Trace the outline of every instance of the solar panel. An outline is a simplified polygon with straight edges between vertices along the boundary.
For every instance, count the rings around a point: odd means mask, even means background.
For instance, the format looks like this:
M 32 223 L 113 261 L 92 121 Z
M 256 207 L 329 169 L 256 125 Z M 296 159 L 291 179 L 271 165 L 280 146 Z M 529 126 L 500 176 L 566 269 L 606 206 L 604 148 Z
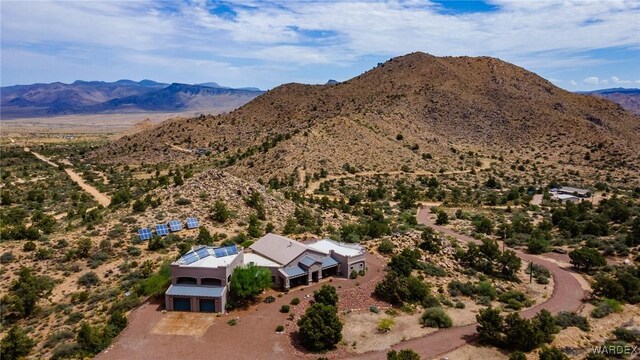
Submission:
M 198 249 L 195 251 L 199 258 L 202 259 L 209 256 L 210 254 L 207 248 L 205 247 Z
M 199 224 L 197 218 L 193 217 L 190 217 L 186 219 L 187 227 L 189 229 L 193 229 L 199 227 Z
M 164 236 L 168 235 L 169 231 L 167 225 L 163 224 L 158 224 L 156 225 L 155 226 L 156 234 L 160 236 Z
M 226 247 L 227 254 L 229 255 L 233 255 L 238 254 L 238 250 L 236 246 L 234 245 Z
M 197 254 L 193 252 L 190 252 L 181 257 L 182 261 L 187 265 L 188 265 L 199 260 L 200 259 Z
M 138 235 L 141 241 L 142 240 L 147 240 L 151 239 L 152 236 L 151 229 L 147 228 L 142 228 L 138 230 Z
M 169 227 L 172 232 L 174 232 L 182 230 L 182 223 L 178 220 L 171 220 L 169 223 Z
M 215 256 L 218 258 L 227 256 L 227 253 L 226 248 L 215 248 L 214 251 Z

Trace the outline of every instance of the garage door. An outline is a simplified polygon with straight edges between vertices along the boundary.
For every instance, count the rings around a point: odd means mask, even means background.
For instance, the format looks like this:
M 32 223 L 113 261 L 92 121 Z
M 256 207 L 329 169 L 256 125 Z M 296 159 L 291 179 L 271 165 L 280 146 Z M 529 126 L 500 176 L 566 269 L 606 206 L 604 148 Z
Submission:
M 215 312 L 215 301 L 212 299 L 200 299 L 200 312 Z
M 179 298 L 175 297 L 173 298 L 174 306 L 174 310 L 177 311 L 191 311 L 191 299 L 189 298 Z

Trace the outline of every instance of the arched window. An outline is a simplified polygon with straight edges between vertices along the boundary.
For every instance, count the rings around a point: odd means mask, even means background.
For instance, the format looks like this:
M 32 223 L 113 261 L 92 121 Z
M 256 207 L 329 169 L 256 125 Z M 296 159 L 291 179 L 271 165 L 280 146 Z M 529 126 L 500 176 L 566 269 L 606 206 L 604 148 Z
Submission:
M 196 285 L 197 283 L 197 279 L 192 277 L 178 277 L 176 281 L 177 284 L 185 284 Z

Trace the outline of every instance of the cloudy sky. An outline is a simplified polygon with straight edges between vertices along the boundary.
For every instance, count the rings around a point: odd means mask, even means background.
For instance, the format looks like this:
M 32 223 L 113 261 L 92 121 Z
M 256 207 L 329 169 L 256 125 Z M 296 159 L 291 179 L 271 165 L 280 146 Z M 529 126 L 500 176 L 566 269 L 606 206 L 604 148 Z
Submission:
M 233 87 L 252 86 L 268 89 L 286 82 L 323 83 L 330 79 L 345 80 L 359 74 L 392 57 L 415 51 L 423 51 L 437 56 L 460 55 L 497 57 L 526 68 L 569 90 L 583 90 L 612 87 L 640 87 L 640 0 L 555 1 L 545 0 L 438 1 L 432 0 L 351 1 L 274 0 L 270 1 L 57 1 L 1 0 L 1 86 L 41 82 L 88 80 L 149 79 L 165 82 L 199 83 L 213 81 Z

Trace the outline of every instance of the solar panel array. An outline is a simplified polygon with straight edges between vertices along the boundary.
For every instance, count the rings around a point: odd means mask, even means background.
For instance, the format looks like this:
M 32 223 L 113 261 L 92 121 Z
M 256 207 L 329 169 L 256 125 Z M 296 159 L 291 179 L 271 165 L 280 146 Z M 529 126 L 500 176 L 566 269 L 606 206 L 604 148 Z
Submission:
M 199 224 L 197 218 L 193 217 L 190 217 L 186 219 L 187 227 L 189 229 L 193 229 L 199 227 Z
M 218 258 L 234 255 L 238 254 L 238 248 L 234 245 L 230 246 L 215 248 L 205 246 L 191 250 L 182 256 L 178 261 L 188 265 L 201 259 L 203 259 L 209 256 L 214 256 Z M 213 251 L 213 254 L 210 252 Z
M 164 236 L 168 235 L 169 231 L 169 230 L 166 224 L 158 224 L 156 225 L 155 226 L 156 234 L 160 236 Z
M 138 230 L 138 235 L 141 241 L 142 240 L 147 240 L 151 239 L 152 236 L 151 229 L 147 228 L 142 228 Z
M 182 229 L 182 223 L 178 220 L 171 220 L 168 225 L 169 225 L 170 230 L 173 232 L 181 231 Z
M 165 236 L 169 234 L 169 229 L 171 232 L 175 232 L 183 230 L 183 225 L 181 221 L 177 220 L 172 220 L 167 224 L 155 224 L 155 231 L 156 235 L 161 236 Z M 151 228 L 139 228 L 138 231 L 138 235 L 140 240 L 148 240 L 152 238 L 153 234 Z M 186 221 L 187 227 L 189 229 L 199 228 L 199 223 L 197 218 L 193 217 L 189 217 Z

